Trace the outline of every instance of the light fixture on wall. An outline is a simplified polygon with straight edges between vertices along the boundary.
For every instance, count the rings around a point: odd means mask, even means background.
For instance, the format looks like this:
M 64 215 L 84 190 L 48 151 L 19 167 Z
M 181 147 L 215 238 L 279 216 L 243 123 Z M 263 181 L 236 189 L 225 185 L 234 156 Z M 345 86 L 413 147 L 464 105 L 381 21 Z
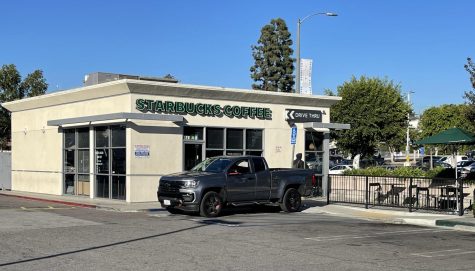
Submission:
M 25 136 L 27 133 L 27 128 L 25 126 L 24 131 Z

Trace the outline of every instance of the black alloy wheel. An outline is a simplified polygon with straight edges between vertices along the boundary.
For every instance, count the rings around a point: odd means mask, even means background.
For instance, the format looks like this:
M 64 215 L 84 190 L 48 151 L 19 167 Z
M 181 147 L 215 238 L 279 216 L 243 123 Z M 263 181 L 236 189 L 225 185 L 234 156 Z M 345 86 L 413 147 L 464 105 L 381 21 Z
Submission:
M 287 189 L 284 195 L 282 203 L 280 205 L 281 209 L 285 212 L 296 212 L 300 210 L 301 206 L 301 195 L 296 188 L 290 188 L 288 189 Z
M 213 191 L 208 191 L 203 197 L 200 206 L 200 215 L 206 217 L 216 217 L 220 214 L 223 207 L 223 203 L 221 198 L 218 193 Z

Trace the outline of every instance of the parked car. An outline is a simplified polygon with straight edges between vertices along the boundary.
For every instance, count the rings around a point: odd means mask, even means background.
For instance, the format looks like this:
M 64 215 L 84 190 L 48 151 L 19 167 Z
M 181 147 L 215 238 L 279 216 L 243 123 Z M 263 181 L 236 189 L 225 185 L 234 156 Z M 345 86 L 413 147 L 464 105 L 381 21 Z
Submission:
M 457 173 L 460 175 L 466 175 L 473 171 L 471 170 L 474 169 L 475 169 L 475 160 L 463 160 L 465 161 L 460 161 L 457 165 Z
M 330 167 L 329 174 L 344 174 L 342 173 L 346 170 L 350 170 L 353 169 L 353 166 L 349 165 L 343 165 L 339 164 L 341 165 L 337 165 L 331 168 Z
M 219 216 L 223 208 L 227 205 L 262 204 L 278 203 L 284 212 L 294 212 L 299 211 L 302 203 L 301 196 L 310 196 L 313 185 L 316 179 L 311 169 L 270 169 L 263 157 L 255 156 L 219 156 L 205 159 L 190 171 L 168 175 L 161 177 L 157 193 L 158 202 L 171 213 L 176 213 L 181 210 L 199 212 L 202 216 L 209 217 Z

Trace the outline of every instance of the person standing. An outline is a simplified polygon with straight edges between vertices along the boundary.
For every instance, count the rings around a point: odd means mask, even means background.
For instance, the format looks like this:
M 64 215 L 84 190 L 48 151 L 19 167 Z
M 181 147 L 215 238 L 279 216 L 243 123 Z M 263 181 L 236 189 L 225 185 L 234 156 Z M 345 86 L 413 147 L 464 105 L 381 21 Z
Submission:
M 301 169 L 305 168 L 305 163 L 302 159 L 302 153 L 298 153 L 296 154 L 296 158 L 293 162 L 292 167 L 295 168 L 303 168 Z

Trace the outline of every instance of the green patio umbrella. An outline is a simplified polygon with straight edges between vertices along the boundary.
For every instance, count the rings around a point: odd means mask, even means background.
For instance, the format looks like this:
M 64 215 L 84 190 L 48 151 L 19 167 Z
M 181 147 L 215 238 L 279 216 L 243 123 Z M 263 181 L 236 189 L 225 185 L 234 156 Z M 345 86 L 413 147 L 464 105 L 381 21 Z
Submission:
M 415 144 L 420 145 L 468 145 L 475 144 L 475 135 L 469 132 L 459 128 L 450 128 L 439 133 L 425 138 L 421 140 L 415 142 Z M 457 161 L 455 159 L 455 177 L 456 187 L 458 187 L 457 165 Z M 459 202 L 457 200 L 457 210 L 460 210 Z
M 475 144 L 475 135 L 469 132 L 459 128 L 450 128 L 439 133 L 425 138 L 415 142 L 415 144 L 420 145 L 433 145 L 437 144 L 444 145 L 466 145 Z

